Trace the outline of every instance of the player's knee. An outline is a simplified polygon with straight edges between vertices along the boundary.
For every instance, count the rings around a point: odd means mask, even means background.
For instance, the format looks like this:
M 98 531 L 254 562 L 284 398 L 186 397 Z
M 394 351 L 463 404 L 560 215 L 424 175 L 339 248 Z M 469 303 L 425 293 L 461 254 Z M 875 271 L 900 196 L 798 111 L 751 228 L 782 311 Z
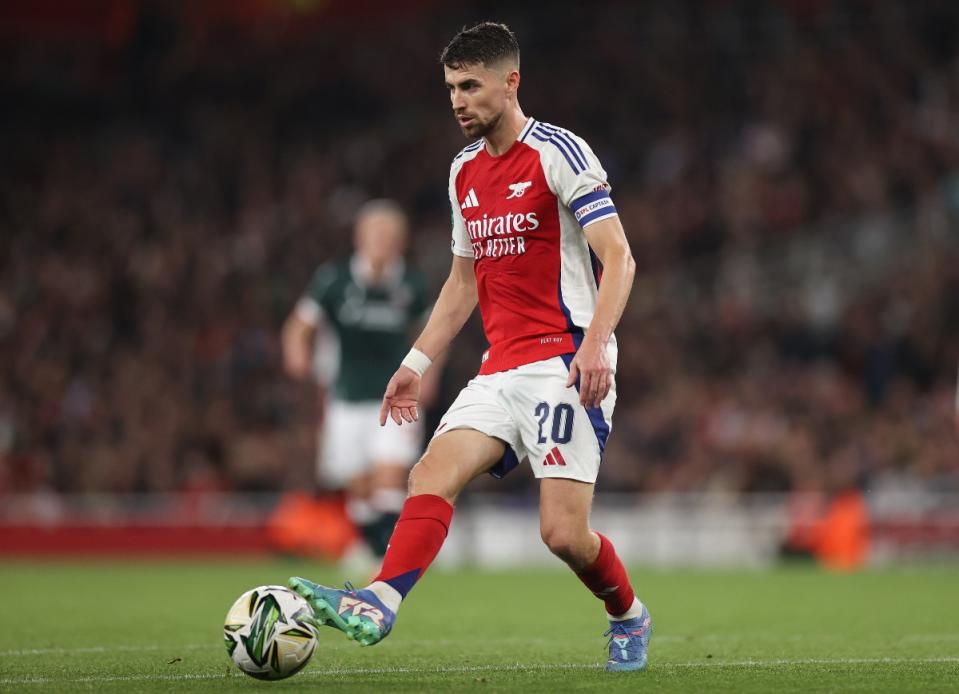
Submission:
M 410 496 L 425 492 L 419 491 L 429 485 L 430 472 L 428 468 L 424 463 L 425 456 L 410 469 L 408 476 L 408 491 Z
M 575 517 L 568 516 L 546 517 L 541 519 L 541 538 L 551 552 L 568 564 L 576 571 L 588 565 L 595 558 L 593 549 L 594 539 L 588 526 Z
M 427 451 L 410 471 L 408 481 L 408 487 L 409 495 L 432 494 L 442 497 L 451 503 L 455 498 L 456 490 L 451 489 L 447 479 L 448 475 L 444 474 L 443 469 L 431 454 Z
M 576 557 L 578 543 L 575 534 L 568 528 L 560 524 L 543 524 L 541 527 L 541 536 L 543 541 L 551 552 L 558 557 L 568 562 Z

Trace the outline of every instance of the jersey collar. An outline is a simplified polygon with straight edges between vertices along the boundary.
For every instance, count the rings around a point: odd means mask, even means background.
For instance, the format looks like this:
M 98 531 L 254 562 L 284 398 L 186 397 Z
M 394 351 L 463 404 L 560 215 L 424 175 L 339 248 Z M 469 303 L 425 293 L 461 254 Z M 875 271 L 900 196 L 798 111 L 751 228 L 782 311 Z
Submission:
M 531 117 L 528 117 L 526 123 L 515 140 L 510 145 L 502 154 L 494 156 L 490 154 L 488 149 L 484 143 L 483 151 L 490 159 L 496 161 L 504 158 L 511 154 L 516 148 L 517 142 L 523 142 L 535 124 L 535 119 Z

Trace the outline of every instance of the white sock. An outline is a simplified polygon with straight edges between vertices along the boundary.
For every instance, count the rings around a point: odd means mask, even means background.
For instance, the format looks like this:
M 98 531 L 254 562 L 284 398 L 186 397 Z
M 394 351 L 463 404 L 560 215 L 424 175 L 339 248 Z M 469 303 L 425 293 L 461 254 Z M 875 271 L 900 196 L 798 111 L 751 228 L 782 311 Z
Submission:
M 638 598 L 634 597 L 634 600 L 631 606 L 624 614 L 617 616 L 607 614 L 609 621 L 624 621 L 638 617 L 642 614 L 644 607 L 643 603 Z
M 388 608 L 395 613 L 397 613 L 403 598 L 401 594 L 394 588 L 387 583 L 382 581 L 375 581 L 365 588 L 373 592 L 382 603 Z

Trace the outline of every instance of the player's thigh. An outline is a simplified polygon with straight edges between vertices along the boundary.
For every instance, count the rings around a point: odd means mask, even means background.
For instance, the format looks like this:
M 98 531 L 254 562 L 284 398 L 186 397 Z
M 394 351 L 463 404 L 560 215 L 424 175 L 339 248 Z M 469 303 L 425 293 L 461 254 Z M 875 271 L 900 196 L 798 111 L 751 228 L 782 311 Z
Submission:
M 501 397 L 502 374 L 476 376 L 461 391 L 442 418 L 424 456 L 413 469 L 410 480 L 411 494 L 432 493 L 442 496 L 452 502 L 467 483 L 480 474 L 489 470 L 502 460 L 508 444 L 516 451 L 522 451 L 518 429 Z
M 569 534 L 581 534 L 589 532 L 589 518 L 595 485 L 575 480 L 559 478 L 545 478 L 540 481 L 540 524 L 543 537 L 558 533 Z
M 318 463 L 320 479 L 330 486 L 338 488 L 347 487 L 351 479 L 368 473 L 370 469 L 368 432 L 371 426 L 379 424 L 376 419 L 370 420 L 368 403 L 361 404 L 338 401 L 331 401 L 325 418 L 321 436 L 322 440 Z M 378 417 L 378 409 L 374 417 Z
M 592 484 L 596 481 L 602 454 L 611 426 L 612 413 L 615 402 L 615 385 L 600 407 L 585 408 L 579 401 L 579 395 L 576 387 L 567 387 L 568 368 L 560 356 L 528 365 L 517 370 L 510 380 L 507 398 L 513 419 L 516 423 L 535 476 L 541 479 L 550 478 L 569 479 Z
M 502 440 L 476 430 L 467 428 L 460 428 L 437 435 L 430 443 L 426 452 L 411 472 L 409 483 L 410 495 L 433 494 L 440 496 L 452 503 L 468 482 L 485 472 L 502 459 L 506 445 Z

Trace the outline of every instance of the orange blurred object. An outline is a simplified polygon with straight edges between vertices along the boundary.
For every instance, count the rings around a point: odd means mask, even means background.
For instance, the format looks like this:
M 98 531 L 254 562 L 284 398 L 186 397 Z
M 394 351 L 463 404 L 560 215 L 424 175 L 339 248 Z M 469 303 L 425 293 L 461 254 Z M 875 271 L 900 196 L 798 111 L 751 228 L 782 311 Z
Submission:
M 337 560 L 343 557 L 347 550 L 357 540 L 357 533 L 346 512 L 342 497 L 316 498 L 306 493 L 290 493 L 283 497 L 268 522 L 267 533 L 275 549 L 285 553 L 327 560 Z
M 817 524 L 815 528 L 814 554 L 821 565 L 828 569 L 840 571 L 855 571 L 865 564 L 868 555 L 870 534 L 868 510 L 863 494 L 856 489 L 840 493 L 832 500 L 825 514 Z

